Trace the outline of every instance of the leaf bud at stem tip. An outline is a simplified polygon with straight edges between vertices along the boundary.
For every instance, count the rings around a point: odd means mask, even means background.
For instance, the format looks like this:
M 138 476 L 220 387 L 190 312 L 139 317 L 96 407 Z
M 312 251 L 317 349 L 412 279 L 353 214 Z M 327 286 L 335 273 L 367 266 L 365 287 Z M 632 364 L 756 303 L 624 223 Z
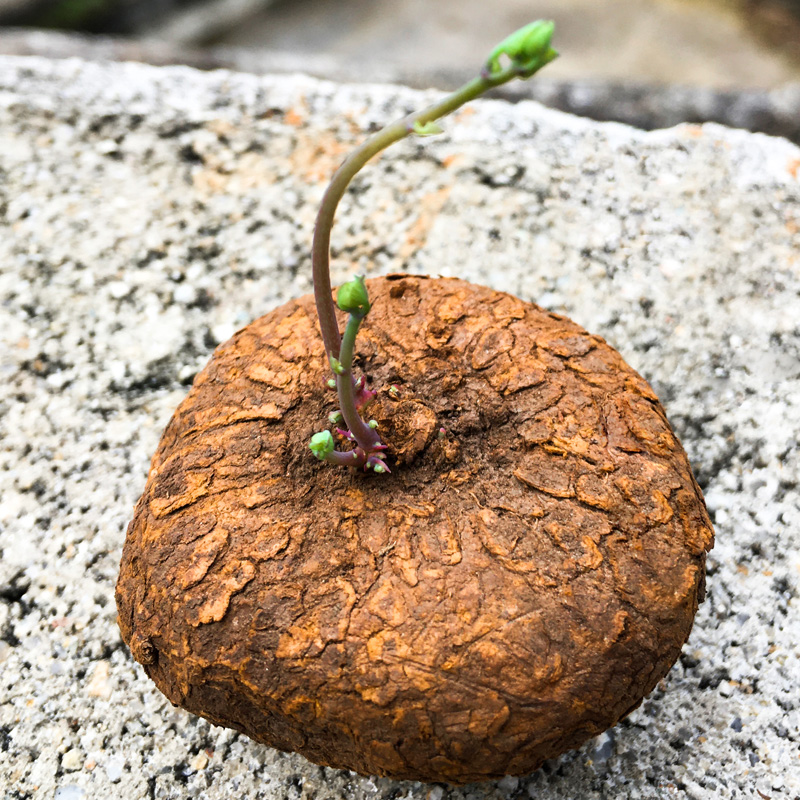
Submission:
M 364 316 L 369 312 L 370 308 L 369 296 L 365 285 L 363 276 L 357 276 L 352 280 L 340 286 L 337 295 L 337 304 L 340 309 L 349 313 Z
M 501 56 L 506 56 L 511 62 L 512 73 L 524 77 L 529 77 L 535 72 L 557 57 L 558 53 L 549 46 L 556 26 L 553 21 L 538 20 L 519 29 L 504 39 L 489 55 L 484 70 L 486 77 L 490 78 L 503 72 L 503 67 L 500 61 Z

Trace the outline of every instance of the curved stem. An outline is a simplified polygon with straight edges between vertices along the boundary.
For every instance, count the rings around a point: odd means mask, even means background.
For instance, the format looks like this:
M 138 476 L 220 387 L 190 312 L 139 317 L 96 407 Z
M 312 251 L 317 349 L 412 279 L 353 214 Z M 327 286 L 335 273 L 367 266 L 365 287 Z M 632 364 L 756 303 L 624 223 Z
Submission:
M 341 340 L 332 294 L 329 265 L 330 236 L 337 206 L 352 179 L 371 158 L 394 143 L 415 132 L 415 127 L 421 127 L 448 114 L 492 88 L 507 82 L 519 74 L 517 69 L 510 67 L 493 74 L 484 69 L 480 77 L 474 79 L 452 94 L 420 111 L 411 114 L 389 125 L 369 138 L 350 154 L 336 172 L 322 199 L 315 226 L 312 248 L 312 265 L 315 300 L 324 344 L 328 358 L 340 358 Z
M 316 221 L 312 249 L 312 260 L 313 280 L 315 299 L 323 340 L 328 357 L 339 358 L 341 340 L 332 295 L 329 267 L 330 234 L 337 206 L 347 187 L 354 176 L 374 155 L 405 136 L 407 132 L 398 122 L 384 129 L 363 144 L 348 157 L 335 174 L 323 197 Z
M 351 313 L 341 344 L 340 363 L 343 371 L 336 376 L 341 412 L 348 429 L 353 435 L 358 445 L 367 453 L 382 449 L 382 444 L 380 438 L 375 429 L 371 428 L 365 423 L 356 409 L 355 394 L 355 384 L 352 368 L 355 341 L 363 316 Z
M 339 451 L 335 450 L 327 454 L 324 460 L 329 462 L 338 466 L 357 467 L 363 467 L 367 460 L 367 456 L 364 452 L 358 449 L 347 451 Z

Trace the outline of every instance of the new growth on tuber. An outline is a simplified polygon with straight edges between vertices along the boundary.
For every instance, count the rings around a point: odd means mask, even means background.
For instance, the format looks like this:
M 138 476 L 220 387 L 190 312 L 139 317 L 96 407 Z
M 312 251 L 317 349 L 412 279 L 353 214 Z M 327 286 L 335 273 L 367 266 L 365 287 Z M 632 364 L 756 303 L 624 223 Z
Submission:
M 348 450 L 337 450 L 331 430 L 318 431 L 311 439 L 309 447 L 318 459 L 342 466 L 358 467 L 378 473 L 390 472 L 385 460 L 386 445 L 381 440 L 376 420 L 364 421 L 360 412 L 376 394 L 367 388 L 366 376 L 355 377 L 353 370 L 355 340 L 360 326 L 371 308 L 363 276 L 359 276 L 341 286 L 337 294 L 337 306 L 349 315 L 344 334 L 340 334 L 332 297 L 329 264 L 331 230 L 337 206 L 352 179 L 371 158 L 392 144 L 410 135 L 427 136 L 443 132 L 436 121 L 486 92 L 515 78 L 526 79 L 557 57 L 558 53 L 550 46 L 555 23 L 540 20 L 522 27 L 497 45 L 486 60 L 479 76 L 439 102 L 394 122 L 369 138 L 350 155 L 336 172 L 323 197 L 316 221 L 312 250 L 313 278 L 315 302 L 328 361 L 334 377 L 328 380 L 328 386 L 337 390 L 340 409 L 330 414 L 329 421 L 336 426 L 343 421 L 347 428 L 335 427 L 336 434 L 354 446 Z

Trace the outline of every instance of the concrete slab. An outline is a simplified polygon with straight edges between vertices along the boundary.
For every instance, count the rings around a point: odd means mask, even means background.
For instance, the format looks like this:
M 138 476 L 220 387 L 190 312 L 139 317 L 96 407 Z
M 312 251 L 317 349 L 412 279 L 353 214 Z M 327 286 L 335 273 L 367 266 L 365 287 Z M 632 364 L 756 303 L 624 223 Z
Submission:
M 364 133 L 433 97 L 400 87 L 329 84 L 298 76 L 263 76 L 33 58 L 0 58 L 0 698 L 0 784 L 10 798 L 166 798 L 296 800 L 498 800 L 502 798 L 793 798 L 800 795 L 800 706 L 796 686 L 800 665 L 800 348 L 800 150 L 786 141 L 708 125 L 652 133 L 576 118 L 527 102 L 480 101 L 446 123 L 446 136 L 401 144 L 365 171 L 343 203 L 334 237 L 334 279 L 402 270 L 457 275 L 541 303 L 606 337 L 655 386 L 694 465 L 716 523 L 718 541 L 709 561 L 708 595 L 680 661 L 638 711 L 610 732 L 528 777 L 457 789 L 372 779 L 316 767 L 296 756 L 278 753 L 170 707 L 119 642 L 113 593 L 124 531 L 161 430 L 213 347 L 255 316 L 309 289 L 309 244 L 316 206 L 331 170 Z
M 758 26 L 752 4 L 722 0 L 616 0 L 602 3 L 595 0 L 504 0 L 501 4 L 480 0 L 338 0 L 334 2 L 305 0 L 277 3 L 216 39 L 221 44 L 282 51 L 315 58 L 322 55 L 336 57 L 340 62 L 361 65 L 363 80 L 371 80 L 370 69 L 381 70 L 388 64 L 407 70 L 473 69 L 494 45 L 510 32 L 536 18 L 555 19 L 557 26 L 555 45 L 564 56 L 547 69 L 549 77 L 566 80 L 587 79 L 706 86 L 720 88 L 772 88 L 800 78 L 800 52 L 793 42 L 800 40 L 800 23 L 786 11 L 781 18 L 781 30 L 795 31 L 779 40 L 762 38 L 764 19 Z

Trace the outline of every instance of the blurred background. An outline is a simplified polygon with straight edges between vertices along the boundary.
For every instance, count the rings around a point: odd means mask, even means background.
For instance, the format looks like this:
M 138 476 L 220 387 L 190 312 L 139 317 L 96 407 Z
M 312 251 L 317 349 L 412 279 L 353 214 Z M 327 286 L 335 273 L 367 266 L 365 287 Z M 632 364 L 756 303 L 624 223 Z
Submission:
M 533 97 L 550 105 L 598 119 L 616 119 L 646 128 L 710 120 L 780 135 L 800 142 L 800 0 L 434 0 L 0 0 L 0 53 L 138 60 L 153 63 L 184 63 L 201 68 L 228 67 L 252 72 L 299 71 L 340 80 L 399 82 L 421 87 L 451 88 L 472 75 L 492 46 L 515 28 L 541 16 L 557 21 L 556 46 L 563 54 L 540 79 L 504 90 L 507 98 Z

